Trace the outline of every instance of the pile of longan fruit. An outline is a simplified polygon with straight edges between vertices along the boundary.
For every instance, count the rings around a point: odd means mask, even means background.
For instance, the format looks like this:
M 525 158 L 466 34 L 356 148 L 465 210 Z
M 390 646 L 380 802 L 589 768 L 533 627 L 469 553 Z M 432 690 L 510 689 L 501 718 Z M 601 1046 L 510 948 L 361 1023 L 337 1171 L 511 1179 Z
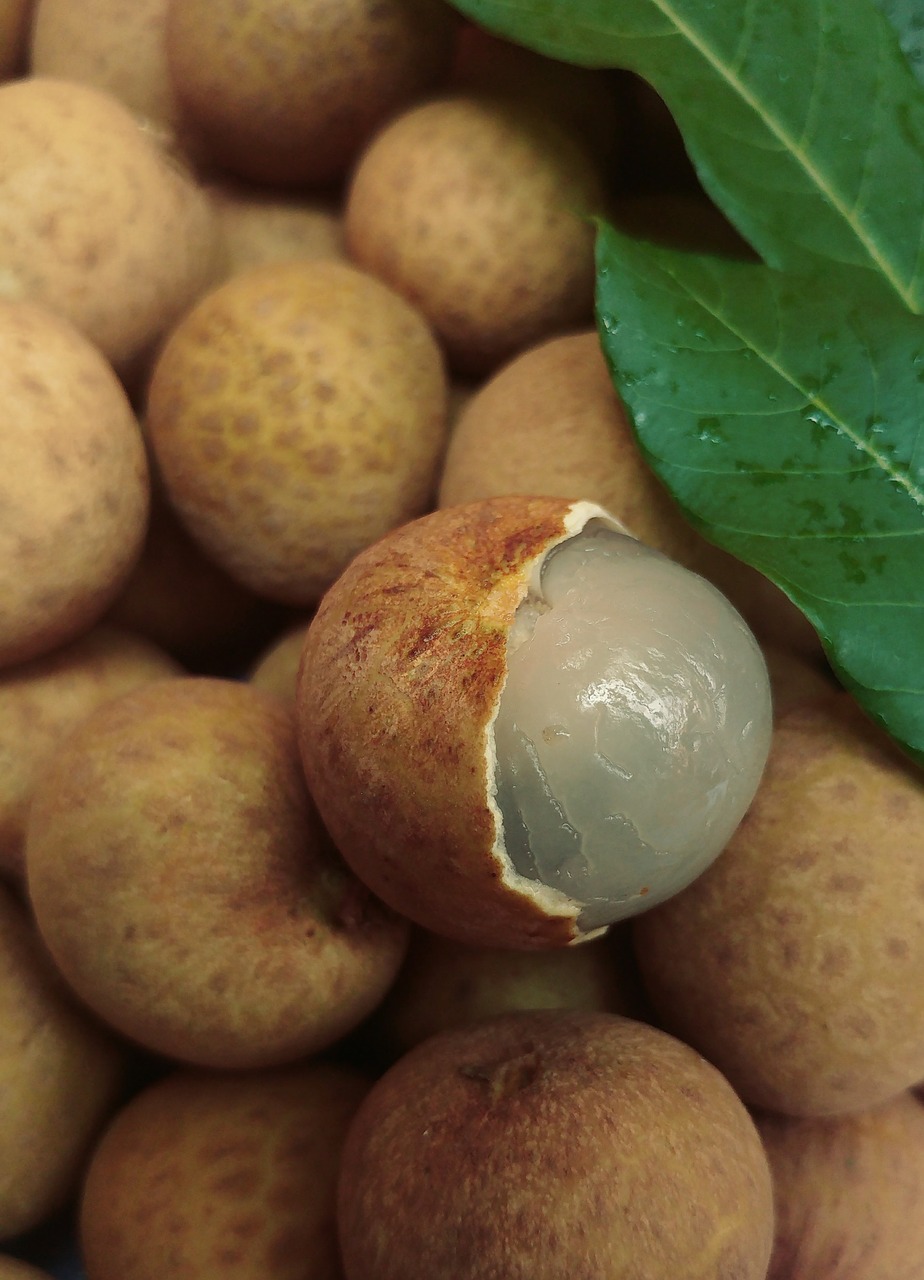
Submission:
M 631 74 L 563 65 L 480 31 L 439 0 L 0 0 L 0 1280 L 57 1275 L 106 1280 L 921 1280 L 924 1266 L 924 789 L 920 772 L 867 720 L 833 678 L 815 632 L 771 583 L 702 540 L 645 467 L 594 331 L 594 217 L 679 247 L 747 257 L 750 251 L 703 194 L 661 99 Z M 444 830 L 487 866 L 489 807 L 470 763 L 482 729 L 434 698 L 411 704 L 391 655 L 429 681 L 438 630 L 464 649 L 463 693 L 486 679 L 485 626 L 504 639 L 515 609 L 509 570 L 529 538 L 554 537 L 574 502 L 598 504 L 642 541 L 711 581 L 735 604 L 762 646 L 773 694 L 773 745 L 752 806 L 716 862 L 675 897 L 576 946 L 548 946 L 528 918 L 514 941 L 496 869 L 482 875 L 475 911 L 455 855 L 367 885 L 329 833 L 328 796 L 310 793 L 304 763 L 319 732 L 301 660 L 316 608 L 346 570 L 379 557 L 381 610 L 345 601 L 353 639 L 375 694 L 337 687 L 371 742 L 362 803 L 401 854 Z M 485 567 L 475 614 L 428 611 L 462 563 Z M 400 725 L 431 772 L 375 770 L 375 749 Z M 395 817 L 397 792 L 428 812 L 421 827 Z

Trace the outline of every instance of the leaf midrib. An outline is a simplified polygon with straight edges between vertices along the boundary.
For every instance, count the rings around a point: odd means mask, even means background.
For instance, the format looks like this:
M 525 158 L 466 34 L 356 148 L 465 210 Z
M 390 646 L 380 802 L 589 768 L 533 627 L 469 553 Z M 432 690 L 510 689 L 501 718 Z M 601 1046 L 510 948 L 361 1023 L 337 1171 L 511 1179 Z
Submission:
M 862 453 L 888 478 L 892 480 L 903 489 L 917 506 L 924 510 L 924 491 L 917 488 L 912 482 L 911 477 L 898 470 L 861 435 L 856 432 L 830 405 L 798 380 L 769 353 L 760 347 L 751 336 L 735 326 L 727 316 L 712 306 L 708 300 L 701 296 L 687 283 L 678 279 L 663 263 L 662 269 L 675 286 L 680 289 L 709 315 L 722 325 L 759 358 L 783 380 L 805 397 L 806 402 L 818 410 Z

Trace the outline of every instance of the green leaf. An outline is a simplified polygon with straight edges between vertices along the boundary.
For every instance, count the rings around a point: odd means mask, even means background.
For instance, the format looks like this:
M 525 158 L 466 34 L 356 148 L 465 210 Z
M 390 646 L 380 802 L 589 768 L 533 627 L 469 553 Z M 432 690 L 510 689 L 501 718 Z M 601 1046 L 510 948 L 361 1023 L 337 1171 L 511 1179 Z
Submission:
M 924 8 L 920 0 L 875 0 L 898 34 L 902 50 L 918 80 L 924 82 Z
M 675 115 L 704 186 L 762 257 L 773 267 L 803 270 L 822 260 L 857 266 L 879 275 L 913 312 L 924 311 L 924 98 L 889 22 L 872 0 L 454 0 L 464 13 L 503 35 L 555 58 L 596 66 L 618 66 L 634 70 L 655 86 Z
M 859 291 L 856 272 L 776 273 L 762 266 L 692 255 L 641 244 L 604 226 L 597 237 L 598 321 L 604 349 L 649 463 L 703 534 L 778 582 L 815 625 L 837 672 L 870 714 L 920 761 L 924 762 L 924 320 L 910 314 L 873 280 Z

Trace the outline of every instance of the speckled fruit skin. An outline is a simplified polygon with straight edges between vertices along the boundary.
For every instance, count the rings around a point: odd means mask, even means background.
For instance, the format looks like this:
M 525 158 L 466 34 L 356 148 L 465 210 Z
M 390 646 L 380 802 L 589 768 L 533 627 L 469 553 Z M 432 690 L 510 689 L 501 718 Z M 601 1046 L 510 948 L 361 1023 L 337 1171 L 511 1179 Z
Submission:
M 5 183 L 0 207 L 0 242 L 4 247 L 0 297 L 29 298 L 45 303 L 74 323 L 121 370 L 146 351 L 177 318 L 211 278 L 213 230 L 209 202 L 191 179 L 146 135 L 130 111 L 109 94 L 76 82 L 36 76 L 0 85 L 0 169 Z
M 178 111 L 167 66 L 165 33 L 167 0 L 84 0 L 76 7 L 68 0 L 35 0 L 31 47 L 31 68 L 34 75 L 57 77 L 89 84 L 111 94 L 143 120 L 171 134 L 178 124 Z
M 27 884 L 40 930 L 61 972 L 91 1008 L 119 1031 L 157 1052 L 206 1067 L 257 1067 L 290 1061 L 331 1044 L 369 1013 L 388 988 L 404 956 L 407 929 L 360 886 L 323 839 L 301 775 L 291 714 L 280 701 L 238 682 L 185 676 L 145 686 L 110 702 L 84 720 L 56 753 L 36 790 L 26 835 Z
M 98 705 L 149 680 L 179 676 L 181 668 L 160 648 L 132 633 L 101 625 L 42 658 L 0 671 L 0 870 L 17 879 L 23 875 L 23 844 L 28 811 L 37 777 L 65 734 Z
M 845 693 L 824 700 L 790 710 L 778 721 L 765 774 L 750 809 L 719 859 L 685 891 L 635 921 L 635 944 L 644 983 L 665 1026 L 705 1054 L 725 1074 L 748 1104 L 792 1115 L 833 1115 L 874 1106 L 924 1078 L 924 790 L 921 775 L 864 717 Z
M 210 0 L 170 0 L 167 18 L 167 47 L 172 78 L 183 108 L 204 152 L 224 169 L 258 182 L 305 186 L 329 183 L 343 177 L 361 147 L 381 123 L 409 102 L 430 92 L 448 70 L 457 20 L 451 7 L 440 0 L 247 0 L 231 5 L 216 5 Z
M 837 1118 L 799 1119 L 764 1113 L 754 1115 L 773 1173 L 776 1220 L 775 1246 L 767 1280 L 920 1280 L 924 1267 L 924 1106 L 908 1092 L 879 1107 Z
M 319 261 L 264 265 L 238 275 L 202 299 L 173 332 L 155 366 L 148 397 L 147 428 L 170 499 L 196 540 L 229 574 L 261 594 L 297 606 L 310 606 L 358 551 L 391 528 L 425 511 L 434 488 L 446 434 L 446 381 L 441 352 L 424 318 L 399 296 L 367 274 L 345 264 Z
M 441 477 L 439 505 L 448 506 L 512 493 L 541 494 L 595 501 L 617 516 L 636 537 L 680 562 L 694 567 L 705 546 L 644 462 L 623 405 L 615 389 L 594 329 L 541 341 L 507 363 L 485 382 L 464 406 L 452 434 Z
M 240 1280 L 341 1280 L 335 1221 L 335 1189 L 341 1149 L 348 1125 L 370 1082 L 351 1067 L 314 1061 L 284 1068 L 239 1074 L 181 1070 L 136 1095 L 109 1125 L 88 1166 L 80 1207 L 80 1242 L 90 1280 Z
M 300 748 L 309 786 L 334 842 L 363 881 L 382 899 L 425 928 L 473 945 L 535 947 L 566 944 L 578 934 L 573 918 L 548 914 L 533 900 L 501 882 L 500 866 L 490 853 L 496 832 L 486 801 L 486 730 L 506 674 L 506 636 L 524 588 L 519 572 L 565 533 L 565 519 L 573 504 L 559 499 L 512 497 L 465 505 L 430 514 L 389 534 L 356 558 L 325 596 L 308 629 L 298 680 L 297 717 Z
M 346 1280 L 560 1280 L 567 1276 L 587 1280 L 763 1280 L 771 1250 L 773 1215 L 769 1169 L 753 1123 L 727 1082 L 689 1047 L 650 1027 L 615 1015 L 556 1011 L 512 1014 L 432 1037 L 405 1056 L 373 1086 L 348 1132 L 341 1170 L 338 1217 Z
M 73 639 L 98 620 L 126 580 L 142 547 L 149 507 L 148 469 L 140 430 L 123 389 L 101 353 L 66 320 L 40 305 L 25 301 L 9 302 L 0 298 L 0 552 L 0 666 L 24 662 Z
M 592 321 L 594 229 L 589 216 L 603 212 L 604 196 L 594 163 L 568 132 L 530 108 L 499 97 L 470 95 L 448 97 L 416 106 L 390 122 L 374 138 L 353 170 L 345 211 L 345 234 L 349 256 L 415 303 L 434 325 L 456 371 L 481 377 L 528 346 L 550 336 L 587 325 Z
M 118 1100 L 124 1081 L 126 1055 L 122 1046 L 75 1004 L 55 971 L 25 910 L 8 889 L 0 884 L 0 1242 L 33 1229 L 63 1207 L 75 1190 L 89 1150 Z

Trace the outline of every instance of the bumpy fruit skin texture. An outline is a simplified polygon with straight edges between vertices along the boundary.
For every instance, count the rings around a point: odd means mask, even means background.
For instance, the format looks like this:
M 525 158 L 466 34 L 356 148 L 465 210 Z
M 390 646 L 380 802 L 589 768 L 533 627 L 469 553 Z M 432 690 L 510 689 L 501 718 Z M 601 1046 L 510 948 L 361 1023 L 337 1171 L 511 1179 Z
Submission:
M 467 505 L 427 516 L 390 534 L 358 556 L 326 594 L 308 630 L 299 676 L 297 714 L 300 747 L 309 787 L 335 844 L 373 892 L 423 927 L 476 944 L 533 947 L 567 944 L 576 934 L 572 919 L 550 916 L 532 900 L 501 883 L 501 866 L 490 854 L 496 831 L 487 803 L 486 734 L 506 672 L 506 639 L 519 599 L 519 570 L 564 534 L 569 502 L 555 499 L 523 498 Z
M 419 306 L 437 331 L 457 372 L 480 376 L 540 339 L 588 324 L 592 319 L 594 264 L 592 215 L 600 213 L 605 200 L 594 163 L 567 131 L 528 107 L 499 97 L 458 95 L 422 104 L 394 119 L 376 135 L 354 169 L 346 205 L 345 239 L 351 257 Z
M 407 103 L 428 92 L 448 70 L 457 20 L 452 8 L 441 0 L 247 0 L 231 5 L 216 5 L 210 0 L 170 0 L 167 17 L 167 44 L 171 73 L 181 103 L 204 151 L 223 168 L 257 182 L 297 185 L 329 183 L 343 176 L 362 146 L 377 127 Z
M 143 131 L 134 116 L 112 96 L 88 86 L 53 78 L 31 77 L 0 86 L 0 171 L 4 178 L 4 201 L 0 209 L 0 242 L 5 246 L 0 296 L 41 301 L 69 319 L 121 370 L 149 349 L 207 284 L 213 271 L 211 209 L 203 192 Z
M 346 1280 L 559 1280 L 565 1276 L 591 1280 L 718 1280 L 764 1280 L 772 1242 L 773 1216 L 769 1169 L 753 1123 L 727 1082 L 690 1048 L 649 1026 L 608 1014 L 544 1011 L 504 1016 L 433 1037 L 406 1055 L 375 1085 L 356 1115 L 344 1149 L 339 1191 L 339 1225 Z
M 348 1124 L 369 1087 L 367 1078 L 351 1067 L 319 1061 L 244 1074 L 179 1070 L 135 1096 L 113 1121 L 95 1150 L 86 1175 L 80 1209 L 80 1240 L 87 1270 L 94 1280 L 212 1280 L 337 1280 L 341 1278 L 335 1227 L 335 1188 L 341 1148 Z
M 376 903 L 327 845 L 303 783 L 290 712 L 279 700 L 237 682 L 184 676 L 151 684 L 108 703 L 83 721 L 55 755 L 36 790 L 26 837 L 27 881 L 38 924 L 60 970 L 89 1005 L 118 1030 L 157 1052 L 207 1067 L 259 1067 L 291 1061 L 335 1042 L 376 1006 L 396 974 L 406 949 L 407 926 Z
M 792 1115 L 834 1115 L 877 1105 L 924 1077 L 924 791 L 921 774 L 867 721 L 845 693 L 825 700 L 793 709 L 778 721 L 766 770 L 750 810 L 717 861 L 687 889 L 635 922 L 635 941 L 643 980 L 664 1026 L 700 1050 L 722 1070 L 748 1104 Z
M 17 878 L 22 875 L 23 844 L 29 806 L 40 771 L 67 732 L 101 703 L 150 680 L 180 675 L 180 667 L 164 652 L 136 634 L 100 625 L 74 641 L 39 659 L 0 671 L 0 870 Z
M 48 959 L 23 908 L 7 889 L 0 885 L 0 1242 L 36 1227 L 65 1204 L 74 1191 L 91 1146 L 114 1107 L 123 1084 L 125 1054 L 122 1047 L 75 1004 Z
M 318 261 L 264 265 L 236 276 L 201 300 L 172 333 L 156 364 L 149 390 L 147 429 L 171 501 L 200 547 L 237 580 L 267 597 L 298 606 L 311 606 L 357 552 L 393 527 L 426 511 L 444 448 L 446 428 L 446 383 L 441 352 L 423 316 L 382 283 L 346 264 Z
M 102 354 L 66 320 L 44 306 L 25 301 L 4 302 L 0 282 L 0 418 L 4 422 L 0 452 L 0 666 L 23 662 L 51 651 L 89 628 L 103 613 L 124 583 L 141 549 L 149 510 L 148 470 L 140 430 L 123 389 Z
M 832 1119 L 799 1119 L 758 1112 L 754 1118 L 766 1150 L 773 1176 L 776 1213 L 775 1245 L 767 1280 L 876 1280 L 919 1280 L 924 1270 L 924 1104 L 909 1092 L 879 1107 Z

